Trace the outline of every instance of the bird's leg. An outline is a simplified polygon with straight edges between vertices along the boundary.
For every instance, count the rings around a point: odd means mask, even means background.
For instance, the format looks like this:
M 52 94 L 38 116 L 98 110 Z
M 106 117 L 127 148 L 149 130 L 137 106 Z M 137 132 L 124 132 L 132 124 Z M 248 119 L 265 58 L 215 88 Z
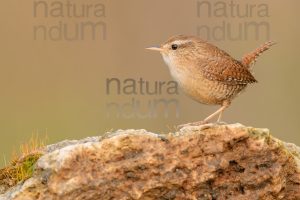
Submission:
M 204 119 L 204 123 L 206 123 L 217 115 L 219 114 L 218 121 L 216 122 L 219 122 L 221 120 L 222 114 L 225 109 L 229 107 L 230 103 L 229 101 L 225 101 L 222 103 L 222 107 L 215 112 L 210 115 L 206 118 Z
M 204 120 L 205 124 L 206 123 L 217 115 L 222 113 L 226 108 L 227 107 L 223 106 L 220 108 L 215 112 L 210 115 L 206 118 Z
M 217 123 L 219 123 L 220 122 L 222 117 L 223 111 L 221 111 L 218 117 Z
M 216 122 L 219 122 L 221 118 L 222 114 L 225 109 L 229 107 L 230 103 L 229 101 L 225 101 L 222 103 L 222 107 L 218 109 L 218 110 L 210 115 L 202 121 L 196 122 L 180 125 L 179 124 L 178 128 L 182 128 L 182 127 L 190 125 L 191 126 L 195 126 L 199 125 L 206 124 L 213 118 L 219 114 L 218 121 Z

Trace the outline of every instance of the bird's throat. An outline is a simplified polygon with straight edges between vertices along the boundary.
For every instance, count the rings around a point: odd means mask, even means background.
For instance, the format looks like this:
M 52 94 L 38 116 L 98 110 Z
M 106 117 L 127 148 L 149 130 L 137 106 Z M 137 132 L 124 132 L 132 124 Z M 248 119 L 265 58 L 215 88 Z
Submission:
M 187 75 L 186 70 L 182 69 L 182 66 L 178 66 L 178 63 L 174 62 L 174 59 L 171 58 L 167 55 L 162 54 L 163 58 L 168 67 L 172 77 L 176 81 L 177 81 L 181 86 L 183 82 L 184 83 L 187 77 Z

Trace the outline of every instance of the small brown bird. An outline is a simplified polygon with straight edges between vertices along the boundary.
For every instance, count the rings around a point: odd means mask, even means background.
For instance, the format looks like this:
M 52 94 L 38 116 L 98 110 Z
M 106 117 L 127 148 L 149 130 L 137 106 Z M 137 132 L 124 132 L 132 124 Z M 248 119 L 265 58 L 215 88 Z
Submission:
M 221 108 L 203 120 L 192 124 L 201 124 L 206 123 L 219 114 L 218 121 L 220 121 L 223 111 L 230 105 L 232 101 L 239 93 L 245 89 L 248 84 L 257 82 L 250 70 L 251 66 L 255 63 L 256 59 L 265 51 L 269 49 L 275 43 L 271 41 L 267 42 L 252 52 L 244 56 L 241 61 L 235 59 L 224 51 L 213 45 L 195 36 L 177 35 L 179 36 L 173 36 L 159 47 L 152 47 L 146 49 L 158 51 L 162 54 L 164 60 L 168 66 L 172 76 L 179 84 L 186 94 L 195 100 L 201 103 L 211 105 L 221 105 Z

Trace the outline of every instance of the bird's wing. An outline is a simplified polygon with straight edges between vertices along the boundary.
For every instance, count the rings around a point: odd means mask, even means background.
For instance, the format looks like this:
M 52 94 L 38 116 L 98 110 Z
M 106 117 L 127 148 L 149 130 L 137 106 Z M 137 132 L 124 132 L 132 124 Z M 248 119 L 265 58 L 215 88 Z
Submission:
M 224 82 L 222 83 L 230 85 L 233 84 L 240 84 L 242 85 L 257 82 L 249 70 L 240 62 L 232 58 L 227 54 L 225 55 L 219 55 L 221 56 L 216 55 L 211 57 L 199 59 L 199 64 L 201 69 L 203 73 L 202 73 L 204 77 L 210 80 Z

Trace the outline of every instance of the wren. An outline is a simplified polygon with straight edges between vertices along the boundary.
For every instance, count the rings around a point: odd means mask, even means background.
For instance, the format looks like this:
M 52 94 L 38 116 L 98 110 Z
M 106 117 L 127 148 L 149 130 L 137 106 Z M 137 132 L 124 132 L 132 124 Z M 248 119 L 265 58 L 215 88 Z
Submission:
M 274 42 L 270 41 L 265 43 L 261 46 L 250 53 L 245 55 L 241 60 L 237 60 L 224 51 L 212 44 L 195 36 L 178 35 L 172 37 L 158 47 L 146 48 L 160 52 L 165 62 L 168 66 L 171 75 L 187 95 L 193 99 L 203 104 L 212 105 L 220 105 L 221 107 L 202 121 L 189 124 L 199 124 L 208 123 L 210 120 L 218 115 L 218 119 L 217 122 L 220 122 L 223 111 L 230 106 L 232 100 L 250 84 L 257 82 L 252 73 L 251 72 L 251 68 L 261 54 L 275 44 Z

